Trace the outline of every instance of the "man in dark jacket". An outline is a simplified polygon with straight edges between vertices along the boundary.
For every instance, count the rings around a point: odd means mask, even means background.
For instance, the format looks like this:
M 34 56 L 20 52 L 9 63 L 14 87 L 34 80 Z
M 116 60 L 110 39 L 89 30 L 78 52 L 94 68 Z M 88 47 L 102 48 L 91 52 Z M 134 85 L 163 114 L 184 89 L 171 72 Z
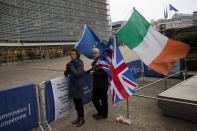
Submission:
M 101 68 L 97 66 L 96 65 L 97 62 L 100 56 L 100 52 L 97 48 L 93 48 L 92 52 L 92 56 L 94 60 L 92 64 L 92 70 L 91 68 L 88 72 L 93 75 L 93 96 L 92 101 L 97 111 L 97 113 L 93 115 L 94 118 L 99 119 L 103 119 L 107 118 L 108 112 L 108 99 L 107 95 L 108 87 L 108 74 Z

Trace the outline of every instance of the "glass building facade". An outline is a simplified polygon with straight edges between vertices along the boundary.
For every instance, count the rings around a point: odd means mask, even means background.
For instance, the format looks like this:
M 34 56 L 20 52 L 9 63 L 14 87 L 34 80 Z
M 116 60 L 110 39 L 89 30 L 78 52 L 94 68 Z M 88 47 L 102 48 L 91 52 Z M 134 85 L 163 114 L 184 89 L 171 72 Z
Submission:
M 197 25 L 197 11 L 193 12 L 193 24 L 196 25 Z
M 106 0 L 0 0 L 0 63 L 10 63 L 23 61 L 23 62 L 35 59 L 48 59 L 60 57 L 67 55 L 69 51 L 77 42 L 82 34 L 84 25 L 87 24 L 102 40 L 107 41 L 111 35 L 111 22 L 109 10 L 109 2 Z
M 74 42 L 78 41 L 82 33 L 84 24 L 86 24 L 93 29 L 94 32 L 103 40 L 108 40 L 111 35 L 111 22 L 109 10 L 109 4 L 107 0 L 0 0 L 0 41 L 17 42 L 27 43 L 29 42 L 33 43 L 48 42 Z

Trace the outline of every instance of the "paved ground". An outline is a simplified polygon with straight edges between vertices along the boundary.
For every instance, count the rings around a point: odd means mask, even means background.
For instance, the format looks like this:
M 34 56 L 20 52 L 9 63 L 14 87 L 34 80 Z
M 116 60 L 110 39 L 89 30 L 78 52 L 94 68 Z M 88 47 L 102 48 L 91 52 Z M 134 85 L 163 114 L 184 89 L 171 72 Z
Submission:
M 156 100 L 149 99 L 133 96 L 129 98 L 129 108 L 130 118 L 132 121 L 131 125 L 122 124 L 115 121 L 116 117 L 120 115 L 126 116 L 126 111 L 127 107 L 126 104 L 126 100 L 121 101 L 115 106 L 112 105 L 111 96 L 109 96 L 109 115 L 108 119 L 104 120 L 96 120 L 91 117 L 96 112 L 91 102 L 85 106 L 85 114 L 86 124 L 79 128 L 77 128 L 70 123 L 76 116 L 76 112 L 71 113 L 63 118 L 51 123 L 50 124 L 54 131 L 76 131 L 80 130 L 87 131 L 197 131 L 197 124 L 164 116 L 161 114 L 161 110 L 158 108 Z M 0 67 L 0 89 L 5 89 L 26 84 L 34 82 L 39 83 L 46 80 L 58 77 L 63 75 L 63 71 L 67 62 L 69 61 L 69 57 L 61 58 L 51 60 L 32 62 L 34 63 L 19 64 L 3 66 Z M 155 96 L 160 93 L 164 91 L 164 81 L 160 82 L 142 90 L 137 91 L 136 94 L 142 94 L 151 96 Z M 121 47 L 122 52 L 124 57 L 127 62 L 138 58 L 133 54 L 125 47 Z M 167 83 L 168 89 L 182 80 L 168 80 Z M 140 86 L 145 85 L 156 79 L 145 79 L 145 81 L 139 80 Z M 88 69 L 91 62 L 83 57 L 86 69 Z M 31 130 L 34 131 L 40 131 L 39 127 Z M 51 69 L 50 71 L 43 69 Z M 58 70 L 60 71 L 53 71 Z
M 67 64 L 70 60 L 69 57 L 63 57 L 65 58 L 60 58 L 48 60 L 38 60 L 33 62 L 25 63 L 20 63 L 12 65 L 12 64 L 0 66 L 0 90 L 23 85 L 26 84 L 32 83 L 32 82 L 36 83 L 40 83 L 43 81 L 62 76 L 66 66 L 66 62 Z M 129 61 L 134 60 L 139 58 L 129 49 L 125 46 L 122 46 L 120 49 L 126 62 Z M 89 69 L 92 61 L 82 56 L 83 62 L 84 60 L 85 69 Z M 48 70 L 39 70 L 42 69 L 53 69 L 53 71 Z M 55 70 L 60 70 L 58 71 L 54 71 Z
M 95 112 L 95 110 L 91 102 L 85 106 L 85 114 L 86 124 L 79 128 L 76 127 L 71 124 L 71 122 L 76 116 L 76 112 L 74 112 L 50 124 L 53 130 L 56 131 L 197 131 L 197 124 L 165 116 L 162 115 L 160 110 L 157 105 L 157 101 L 155 100 L 149 99 L 133 96 L 129 98 L 129 107 L 130 119 L 132 120 L 132 124 L 128 125 L 116 122 L 116 118 L 120 115 L 124 115 L 125 116 L 127 115 L 126 110 L 127 112 L 126 100 L 124 100 L 119 103 L 115 106 L 112 105 L 111 96 L 109 96 L 109 115 L 108 119 L 104 120 L 95 120 L 92 116 Z M 162 81 L 150 87 L 137 91 L 136 94 L 140 94 L 152 96 L 155 96 L 160 93 L 164 91 L 165 87 L 164 86 L 164 81 Z M 169 88 L 176 84 L 180 82 L 182 80 L 168 80 L 167 83 L 168 88 Z M 141 86 L 149 83 L 152 81 L 139 81 L 140 84 L 141 82 Z M 37 131 L 40 129 L 36 128 L 31 131 Z

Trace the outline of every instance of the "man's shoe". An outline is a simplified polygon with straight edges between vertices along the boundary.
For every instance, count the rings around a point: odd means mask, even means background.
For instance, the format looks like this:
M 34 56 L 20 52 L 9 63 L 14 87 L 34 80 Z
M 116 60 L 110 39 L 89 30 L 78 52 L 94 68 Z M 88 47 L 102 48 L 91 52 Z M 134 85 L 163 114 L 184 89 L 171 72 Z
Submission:
M 97 113 L 93 115 L 93 118 L 95 118 L 95 120 L 98 115 L 99 117 L 99 113 Z
M 106 119 L 107 117 L 108 116 L 98 115 L 94 118 L 99 119 Z

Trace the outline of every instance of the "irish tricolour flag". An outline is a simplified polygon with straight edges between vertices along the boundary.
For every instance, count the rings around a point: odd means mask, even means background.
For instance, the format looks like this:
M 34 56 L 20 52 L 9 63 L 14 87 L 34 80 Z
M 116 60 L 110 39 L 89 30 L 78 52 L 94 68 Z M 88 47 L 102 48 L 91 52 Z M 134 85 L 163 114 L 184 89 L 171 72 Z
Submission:
M 125 44 L 135 52 L 142 60 L 146 65 L 152 69 L 164 75 L 168 75 L 168 73 L 171 69 L 175 61 L 176 60 L 185 57 L 190 49 L 190 46 L 186 44 L 179 41 L 176 41 L 166 37 L 154 29 L 149 23 L 137 10 L 133 9 L 133 11 L 129 19 L 116 34 L 116 38 L 117 37 Z

